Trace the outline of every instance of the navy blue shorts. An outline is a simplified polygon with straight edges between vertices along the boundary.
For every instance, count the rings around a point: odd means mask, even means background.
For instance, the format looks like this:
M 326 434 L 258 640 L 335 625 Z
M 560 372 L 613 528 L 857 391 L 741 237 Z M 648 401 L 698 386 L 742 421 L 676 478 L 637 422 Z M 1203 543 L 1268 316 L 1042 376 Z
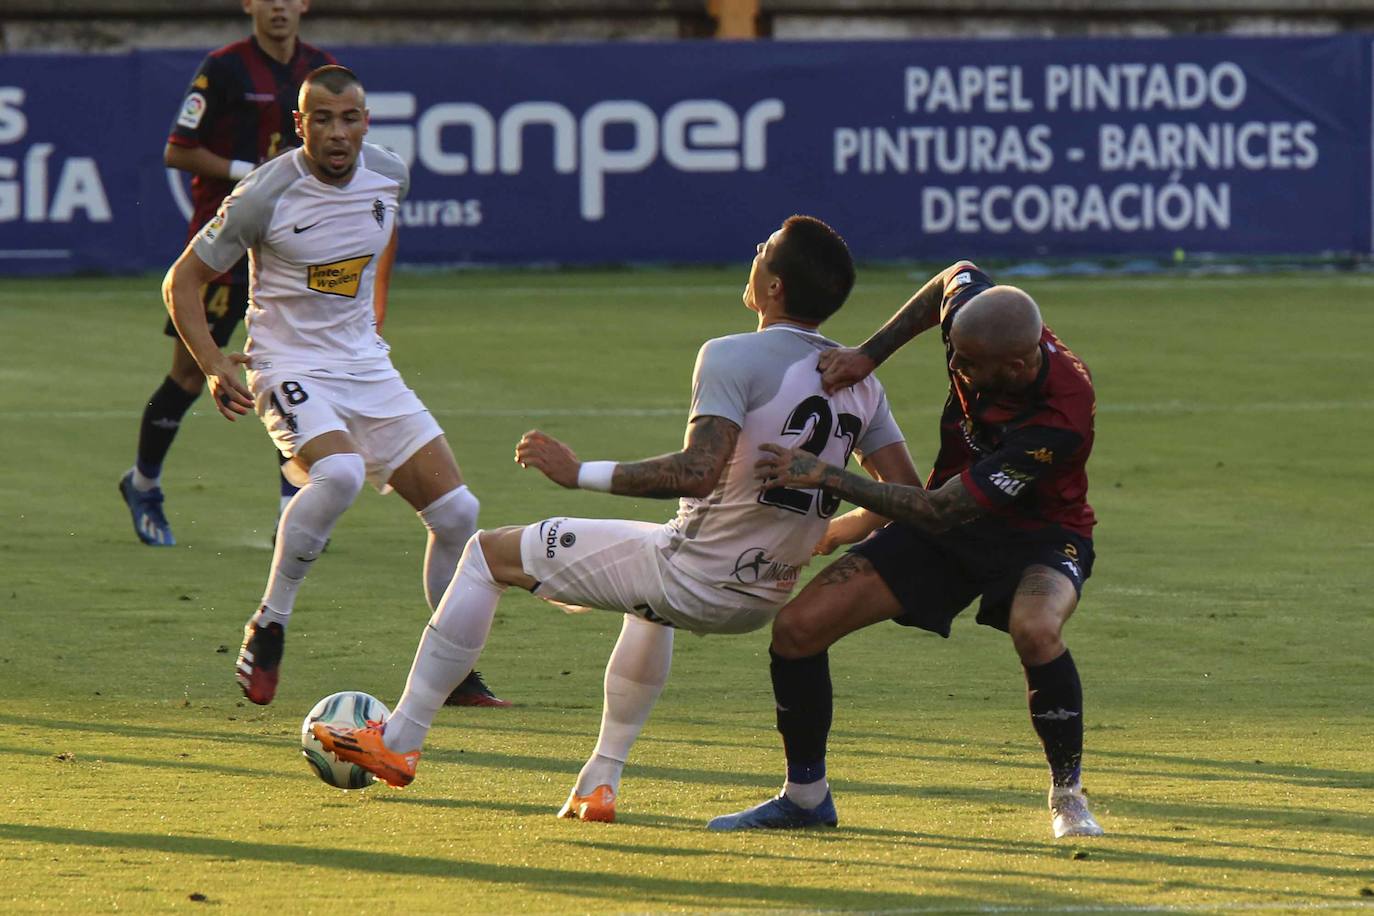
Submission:
M 894 620 L 901 625 L 917 627 L 948 637 L 953 619 L 981 595 L 976 622 L 1007 631 L 1012 599 L 1027 566 L 1044 565 L 1066 574 L 1079 594 L 1092 569 L 1094 558 L 1092 540 L 1057 527 L 1032 532 L 1006 531 L 989 532 L 966 526 L 939 534 L 931 534 L 896 524 L 888 524 L 849 551 L 868 560 L 902 606 L 904 612 Z

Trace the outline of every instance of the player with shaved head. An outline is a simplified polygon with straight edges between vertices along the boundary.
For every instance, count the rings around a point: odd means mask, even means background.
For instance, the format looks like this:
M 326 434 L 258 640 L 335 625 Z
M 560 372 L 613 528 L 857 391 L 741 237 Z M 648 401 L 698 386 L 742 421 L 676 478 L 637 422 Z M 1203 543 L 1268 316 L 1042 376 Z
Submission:
M 188 86 L 166 142 L 164 159 L 168 167 L 190 174 L 190 239 L 214 216 L 225 196 L 259 164 L 273 159 L 297 145 L 291 116 L 301 81 L 314 69 L 334 62 L 333 56 L 298 39 L 300 20 L 309 7 L 309 0 L 243 0 L 238 4 L 253 21 L 252 35 L 207 54 Z M 204 389 L 206 377 L 168 319 L 163 332 L 174 340 L 171 367 L 157 389 L 147 398 L 140 421 L 135 462 L 118 484 L 138 538 L 149 546 L 172 546 L 177 542 L 165 513 L 162 471 L 185 416 Z M 248 308 L 248 260 L 244 258 L 206 284 L 200 294 L 212 336 L 217 346 L 226 347 Z M 297 489 L 281 476 L 279 508 L 284 508 Z
M 259 705 L 270 704 L 277 690 L 286 629 L 300 588 L 338 520 L 368 482 L 384 494 L 394 489 L 415 509 L 428 533 L 421 584 L 431 608 L 436 607 L 476 526 L 479 502 L 467 487 L 441 427 L 392 365 L 388 346 L 379 333 L 397 246 L 399 210 L 409 186 L 408 166 L 394 153 L 364 141 L 369 118 L 363 86 L 349 69 L 330 64 L 307 74 L 300 89 L 293 129 L 304 145 L 259 167 L 240 182 L 167 273 L 162 292 L 175 327 L 209 385 L 217 409 L 229 420 L 255 411 L 302 486 L 281 514 L 267 586 L 261 604 L 247 621 L 235 676 L 246 698 Z M 243 353 L 224 354 L 213 339 L 198 298 L 199 288 L 248 254 L 252 293 L 247 315 L 248 339 Z M 457 682 L 446 699 L 456 705 L 505 705 L 476 680 L 475 703 Z
M 1079 675 L 1061 634 L 1092 568 L 1094 514 L 1087 502 L 1085 465 L 1093 445 L 1094 392 L 1088 368 L 1043 324 L 1037 303 L 1021 289 L 996 285 L 973 264 L 962 260 L 936 275 L 860 348 L 830 351 L 819 362 L 827 392 L 857 383 L 916 334 L 939 325 L 944 339 L 951 388 L 940 423 L 941 447 L 925 488 L 859 478 L 804 451 L 766 443 L 755 469 L 762 487 L 818 487 L 861 508 L 831 521 L 822 549 L 863 541 L 823 571 L 783 608 L 774 622 L 770 667 L 788 768 L 784 790 L 757 807 L 713 819 L 711 829 L 791 828 L 838 823 L 825 773 L 825 752 L 833 708 L 827 650 L 849 632 L 886 620 L 949 636 L 951 623 L 973 600 L 980 599 L 977 622 L 1008 632 L 1025 672 L 1031 719 L 1049 763 L 1052 829 L 1056 837 L 1101 835 L 1082 790 L 1083 702 Z

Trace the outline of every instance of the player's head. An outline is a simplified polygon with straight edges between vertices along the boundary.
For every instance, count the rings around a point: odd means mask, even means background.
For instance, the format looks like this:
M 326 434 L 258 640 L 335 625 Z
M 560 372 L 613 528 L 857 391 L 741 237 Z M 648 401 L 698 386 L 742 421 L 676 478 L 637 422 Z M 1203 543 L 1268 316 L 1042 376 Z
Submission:
M 310 0 L 242 0 L 242 9 L 253 18 L 254 33 L 258 36 L 276 41 L 289 41 L 298 35 L 300 19 L 310 6 Z
M 1009 286 L 994 286 L 974 296 L 956 312 L 950 331 L 950 342 L 953 353 L 949 367 L 971 390 L 993 394 L 1017 390 L 1032 382 L 1040 366 L 1039 343 L 1043 328 L 1040 312 L 1034 300 L 1022 290 Z
M 298 100 L 298 110 L 294 113 L 296 132 L 303 142 L 305 153 L 317 177 L 328 183 L 343 184 L 350 179 L 354 171 L 364 135 L 368 131 L 369 116 L 364 89 L 356 75 L 350 69 L 337 65 L 327 65 L 311 72 L 302 83 Z
M 851 255 L 842 237 L 823 221 L 810 216 L 792 215 L 765 242 L 758 244 L 743 302 L 747 307 L 761 314 L 775 304 L 786 317 L 811 324 L 820 324 L 841 307 L 855 283 L 855 269 Z

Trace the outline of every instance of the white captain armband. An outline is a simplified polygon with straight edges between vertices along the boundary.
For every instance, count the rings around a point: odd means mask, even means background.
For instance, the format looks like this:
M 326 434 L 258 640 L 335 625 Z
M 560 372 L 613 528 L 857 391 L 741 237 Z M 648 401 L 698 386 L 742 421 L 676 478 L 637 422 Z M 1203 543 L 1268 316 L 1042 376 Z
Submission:
M 618 462 L 610 461 L 590 461 L 581 463 L 578 474 L 577 481 L 578 488 L 603 492 L 610 492 L 614 471 Z
M 232 160 L 229 165 L 228 176 L 232 181 L 239 181 L 246 177 L 256 166 L 252 163 L 241 160 Z

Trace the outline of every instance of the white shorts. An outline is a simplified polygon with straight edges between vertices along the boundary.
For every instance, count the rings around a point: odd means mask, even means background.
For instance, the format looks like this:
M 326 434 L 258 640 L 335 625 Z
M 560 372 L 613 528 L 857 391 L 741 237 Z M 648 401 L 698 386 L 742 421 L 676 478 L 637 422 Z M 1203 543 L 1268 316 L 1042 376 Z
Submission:
M 771 622 L 782 604 L 691 578 L 673 566 L 660 552 L 659 535 L 663 525 L 634 521 L 554 517 L 526 527 L 520 539 L 523 570 L 538 582 L 533 594 L 575 612 L 591 608 L 635 614 L 647 620 L 699 633 L 742 633 L 760 629 Z
M 423 446 L 443 434 L 441 427 L 394 369 L 355 375 L 343 373 L 331 375 L 282 370 L 248 373 L 248 383 L 255 401 L 255 410 L 279 451 L 288 458 L 294 457 L 300 447 L 326 432 L 345 431 L 356 443 L 365 462 L 367 479 L 382 493 L 390 491 L 388 482 L 397 469 Z

